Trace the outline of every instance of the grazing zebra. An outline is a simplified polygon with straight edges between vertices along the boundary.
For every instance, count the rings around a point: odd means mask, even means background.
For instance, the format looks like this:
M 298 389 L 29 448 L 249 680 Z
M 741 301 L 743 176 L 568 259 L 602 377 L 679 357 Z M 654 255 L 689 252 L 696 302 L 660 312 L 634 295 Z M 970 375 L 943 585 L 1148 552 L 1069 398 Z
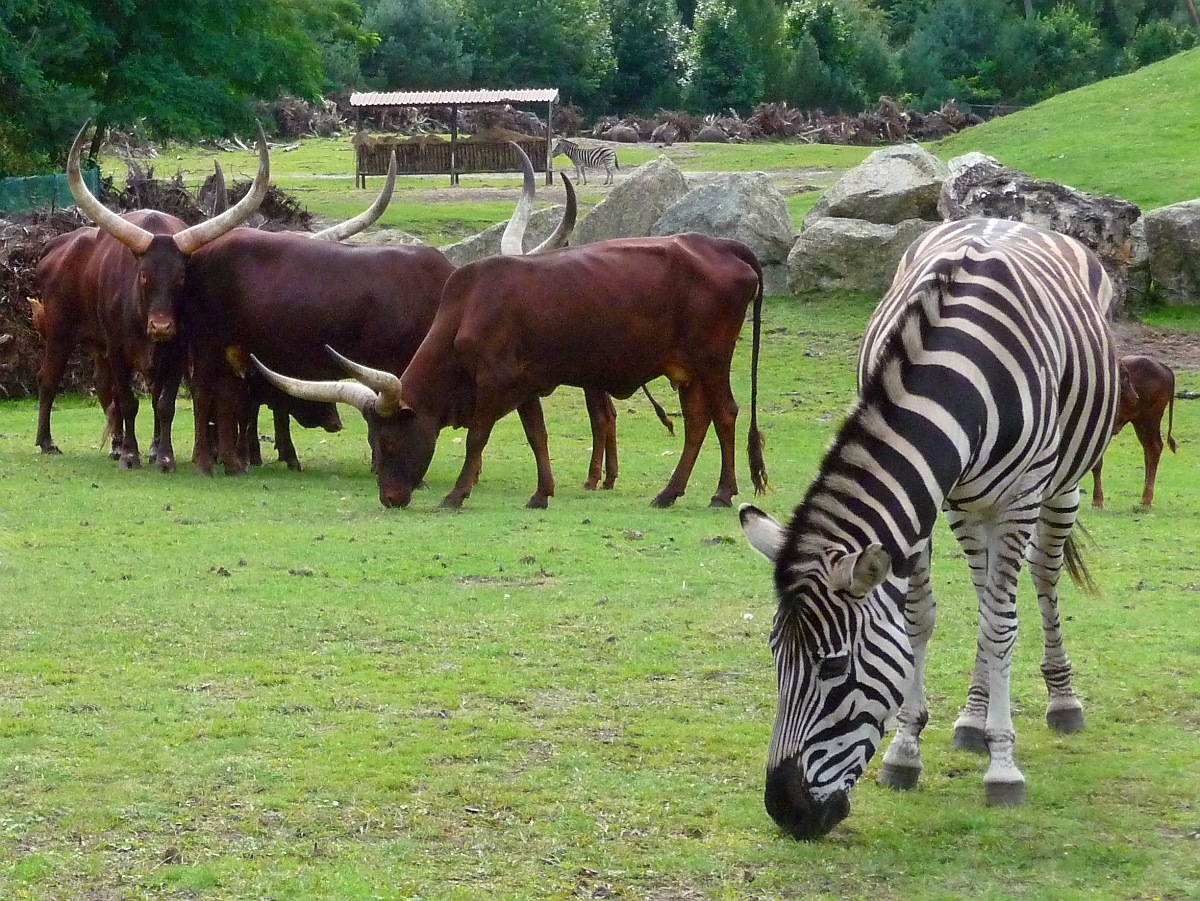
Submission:
M 605 186 L 613 183 L 615 169 L 619 169 L 616 153 L 612 148 L 604 146 L 585 148 L 566 139 L 559 139 L 555 145 L 551 157 L 565 155 L 571 160 L 582 183 L 586 184 L 586 168 L 604 168 L 606 172 Z
M 1059 627 L 1056 586 L 1063 565 L 1084 588 L 1092 586 L 1070 534 L 1078 512 L 1078 481 L 1102 455 L 1111 433 L 1118 401 L 1118 368 L 1106 321 L 1113 285 L 1093 254 L 1071 238 L 1010 221 L 971 219 L 940 225 L 908 247 L 891 287 L 868 323 L 859 359 L 859 399 L 830 446 L 810 487 L 786 528 L 748 504 L 739 513 L 750 544 L 774 562 L 779 604 L 769 642 L 777 667 L 779 704 L 769 749 L 765 795 L 766 809 L 781 828 L 799 839 L 819 838 L 849 814 L 849 791 L 880 744 L 887 718 L 898 712 L 897 733 L 884 757 L 879 781 L 900 789 L 914 786 L 920 771 L 919 738 L 927 719 L 922 675 L 936 614 L 929 574 L 931 534 L 940 508 L 967 556 L 980 603 L 976 675 L 955 731 L 959 746 L 984 745 L 991 756 L 984 783 L 987 804 L 1014 805 L 1025 801 L 1024 778 L 1014 762 L 1015 733 L 1010 711 L 1010 667 L 1017 626 L 1015 595 L 1022 555 L 1026 556 L 1038 596 L 1044 631 L 1042 670 L 1050 695 L 1046 722 L 1061 732 L 1082 728 L 1082 706 L 1073 694 Z

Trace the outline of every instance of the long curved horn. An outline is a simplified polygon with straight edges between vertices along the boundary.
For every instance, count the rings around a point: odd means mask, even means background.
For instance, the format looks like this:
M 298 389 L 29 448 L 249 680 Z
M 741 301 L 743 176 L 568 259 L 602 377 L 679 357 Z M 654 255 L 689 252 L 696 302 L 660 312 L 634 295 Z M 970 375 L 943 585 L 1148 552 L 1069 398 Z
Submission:
M 341 241 L 364 230 L 376 222 L 388 206 L 392 196 L 397 172 L 397 159 L 394 149 L 391 154 L 386 181 L 379 195 L 370 207 L 356 216 L 344 222 L 313 233 L 311 237 L 317 240 Z
M 130 222 L 107 208 L 92 195 L 85 185 L 80 170 L 80 156 L 85 134 L 91 123 L 89 118 L 77 134 L 69 153 L 67 163 L 68 186 L 78 207 L 95 225 L 131 250 L 136 255 L 144 254 L 154 237 L 152 233 Z
M 349 359 L 328 345 L 325 345 L 327 351 L 341 367 L 369 388 L 379 393 L 375 411 L 381 416 L 386 417 L 396 412 L 403 404 L 401 396 L 401 380 L 395 374 L 363 365 Z
M 244 222 L 260 205 L 269 188 L 270 174 L 269 151 L 265 134 L 260 123 L 258 127 L 259 137 L 259 169 L 249 191 L 235 206 L 210 219 L 181 231 L 174 236 L 175 243 L 182 254 L 189 255 Z
M 375 392 L 362 384 L 340 381 L 313 381 L 298 379 L 275 373 L 259 361 L 255 355 L 251 354 L 251 360 L 262 375 L 273 385 L 291 396 L 306 400 L 322 402 L 339 402 L 351 405 L 363 412 L 376 405 L 377 397 Z
M 536 178 L 532 164 L 525 152 L 516 142 L 510 141 L 518 156 L 524 172 L 522 194 L 501 239 L 501 255 L 514 256 L 523 255 L 523 243 L 524 235 L 532 209 L 536 188 Z
M 575 191 L 571 182 L 565 173 L 560 172 L 566 193 L 566 205 L 563 216 L 555 231 L 543 242 L 529 252 L 530 255 L 543 253 L 566 246 L 575 226 L 577 215 L 577 207 Z

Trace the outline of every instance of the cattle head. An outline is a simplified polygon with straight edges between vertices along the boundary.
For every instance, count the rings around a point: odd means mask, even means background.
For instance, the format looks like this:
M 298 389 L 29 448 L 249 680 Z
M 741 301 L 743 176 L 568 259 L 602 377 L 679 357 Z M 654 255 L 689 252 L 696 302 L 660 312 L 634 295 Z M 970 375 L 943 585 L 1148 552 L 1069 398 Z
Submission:
M 295 398 L 328 403 L 344 403 L 359 409 L 366 421 L 381 504 L 386 507 L 405 507 L 410 503 L 413 492 L 423 479 L 433 456 L 440 428 L 433 418 L 411 409 L 402 401 L 400 380 L 396 375 L 355 363 L 327 346 L 332 357 L 358 381 L 311 381 L 292 378 L 273 372 L 252 355 L 251 361 L 271 384 Z
M 802 547 L 777 521 L 749 504 L 738 511 L 749 544 L 775 564 L 779 603 L 769 640 L 777 671 L 778 707 L 768 753 L 764 806 L 780 828 L 799 840 L 821 838 L 850 813 L 849 793 L 883 739 L 885 720 L 901 707 L 901 689 L 913 676 L 914 659 L 902 619 L 893 613 L 903 601 L 905 581 L 897 578 L 887 553 L 876 543 L 858 551 L 829 547 Z
M 259 169 L 250 190 L 235 206 L 199 224 L 168 234 L 159 234 L 142 227 L 129 217 L 116 214 L 103 205 L 88 190 L 80 172 L 80 157 L 89 121 L 78 132 L 68 155 L 67 170 L 69 187 L 78 207 L 97 227 L 130 250 L 136 259 L 136 274 L 133 289 L 148 337 L 157 341 L 171 340 L 176 332 L 175 305 L 183 285 L 187 256 L 239 225 L 257 209 L 269 188 L 269 155 L 265 135 L 259 126 Z

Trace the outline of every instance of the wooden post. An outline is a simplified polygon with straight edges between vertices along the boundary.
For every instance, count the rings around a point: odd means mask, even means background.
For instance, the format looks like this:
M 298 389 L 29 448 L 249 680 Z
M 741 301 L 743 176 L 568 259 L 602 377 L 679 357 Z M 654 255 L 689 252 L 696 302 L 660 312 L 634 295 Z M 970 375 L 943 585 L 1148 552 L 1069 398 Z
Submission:
M 548 104 L 547 134 L 546 151 L 546 186 L 553 186 L 553 163 L 551 155 L 553 136 L 553 99 Z
M 457 185 L 459 181 L 457 157 L 458 115 L 458 106 L 455 104 L 451 104 L 451 143 L 450 155 L 451 169 L 450 180 L 451 185 Z
M 359 142 L 357 139 L 358 134 L 362 132 L 362 121 L 363 117 L 362 108 L 358 107 L 355 112 L 356 130 L 356 140 L 354 141 L 355 157 L 355 179 L 356 187 L 365 189 L 365 176 L 362 171 L 360 156 L 361 151 Z

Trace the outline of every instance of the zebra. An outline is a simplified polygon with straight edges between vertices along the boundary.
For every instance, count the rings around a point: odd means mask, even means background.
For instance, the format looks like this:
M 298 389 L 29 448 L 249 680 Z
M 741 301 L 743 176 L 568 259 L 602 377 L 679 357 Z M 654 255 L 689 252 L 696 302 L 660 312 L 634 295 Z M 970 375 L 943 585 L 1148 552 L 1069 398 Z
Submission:
M 1025 780 L 1014 760 L 1015 733 L 1010 711 L 1010 667 L 1017 626 L 1015 595 L 1022 554 L 1028 561 L 1043 620 L 1042 670 L 1049 694 L 1046 722 L 1061 733 L 1083 728 L 1082 706 L 1071 689 L 1071 665 L 1062 645 L 1056 587 L 1063 565 L 1085 591 L 1095 588 L 1070 534 L 1079 510 L 1079 479 L 1101 458 L 1115 421 L 1119 391 L 1117 360 L 1108 326 L 1113 286 L 1094 253 L 1069 237 L 1006 220 L 970 219 L 939 225 L 907 248 L 888 292 L 867 324 L 858 361 L 859 394 L 787 527 L 748 504 L 739 511 L 749 544 L 773 562 L 778 603 L 769 642 L 776 666 L 779 703 L 768 753 L 765 806 L 780 827 L 798 839 L 819 839 L 850 813 L 849 792 L 880 744 L 888 717 L 898 713 L 896 732 L 882 762 L 878 781 L 896 788 L 913 788 L 921 770 L 919 740 L 928 717 L 923 686 L 927 646 L 936 617 L 929 573 L 931 534 L 940 508 L 966 555 L 979 601 L 978 651 L 968 701 L 955 725 L 955 745 L 990 753 L 984 784 L 986 804 L 1007 806 L 1025 803 Z
M 606 173 L 605 186 L 613 183 L 615 169 L 620 169 L 614 148 L 603 146 L 585 148 L 564 138 L 560 138 L 555 145 L 551 154 L 552 158 L 564 154 L 571 160 L 582 183 L 586 184 L 586 168 L 604 168 Z

